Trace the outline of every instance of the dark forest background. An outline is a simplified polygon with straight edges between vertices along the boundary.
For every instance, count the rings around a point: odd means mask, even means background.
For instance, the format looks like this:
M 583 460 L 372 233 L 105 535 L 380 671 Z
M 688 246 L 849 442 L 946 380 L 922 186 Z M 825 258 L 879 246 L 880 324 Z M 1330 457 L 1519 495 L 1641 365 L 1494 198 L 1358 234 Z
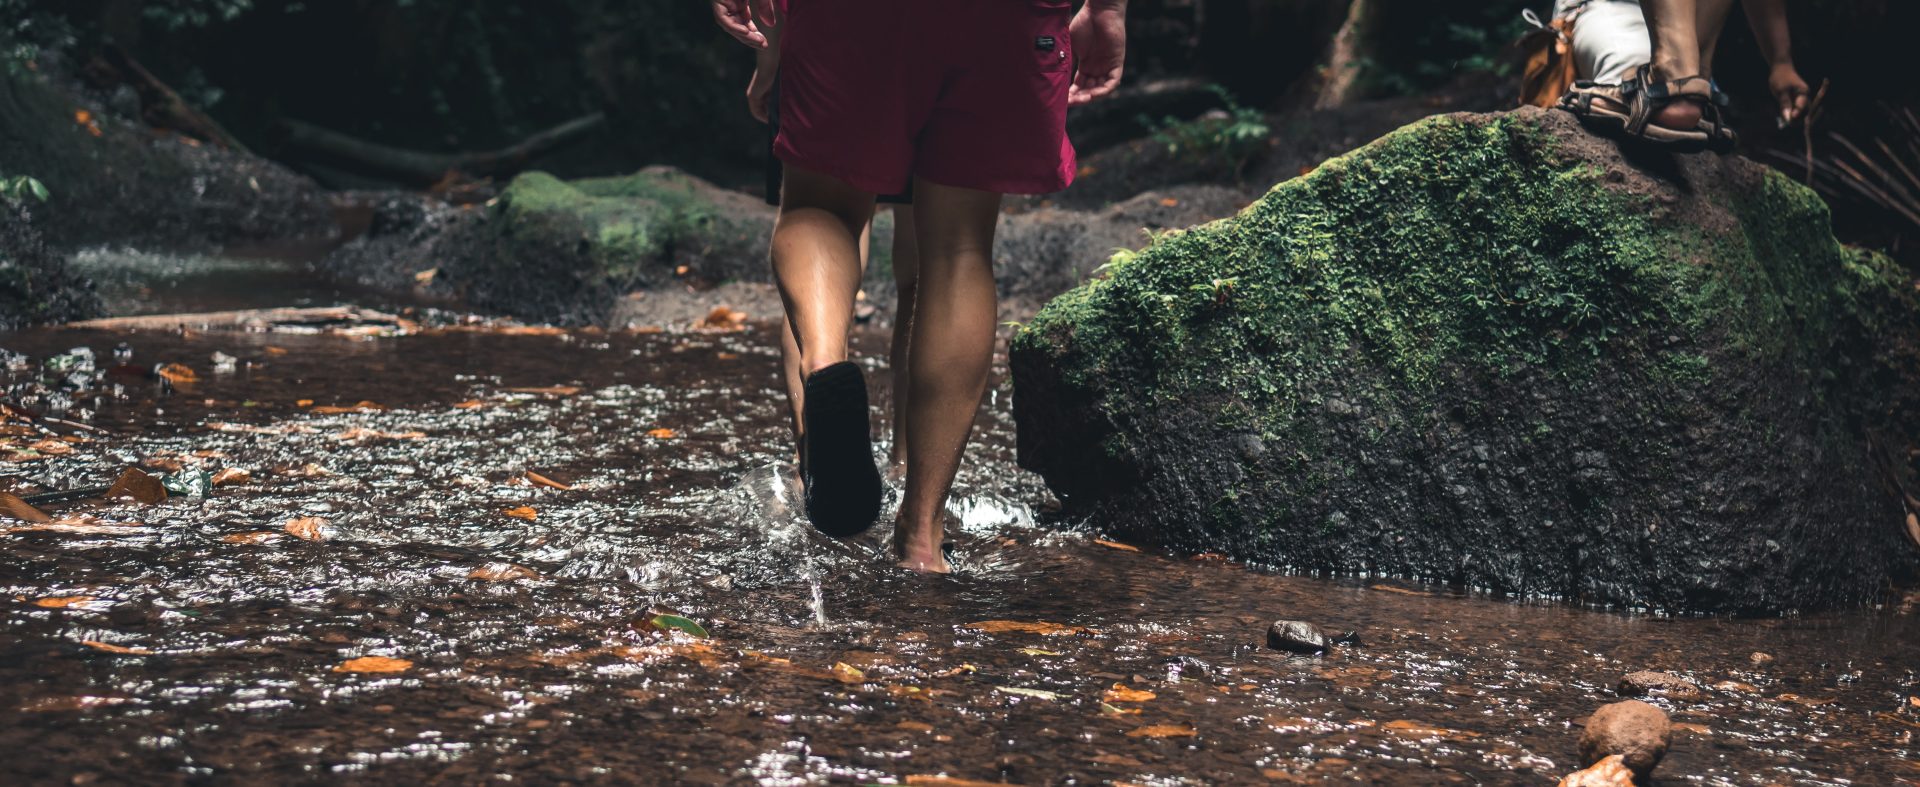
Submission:
M 422 153 L 456 153 L 500 149 L 571 122 L 566 141 L 533 162 L 564 177 L 628 171 L 668 163 L 725 185 L 752 189 L 765 160 L 763 130 L 746 114 L 741 96 L 752 66 L 749 53 L 716 30 L 701 0 L 89 0 L 0 0 L 0 57 L 10 69 L 64 67 L 164 126 L 147 97 L 113 83 L 130 83 L 129 70 L 144 72 L 246 149 L 293 166 L 335 187 L 421 186 L 312 141 L 316 134 Z M 1195 115 L 1228 102 L 1280 117 L 1366 101 L 1429 97 L 1433 111 L 1509 107 L 1517 85 L 1513 42 L 1526 30 L 1522 10 L 1547 14 L 1549 0 L 1134 0 L 1130 8 L 1129 101 L 1076 120 L 1084 148 L 1145 136 L 1154 118 Z M 1828 156 L 1833 131 L 1871 149 L 1875 138 L 1920 157 L 1920 143 L 1893 118 L 1915 104 L 1916 49 L 1906 40 L 1920 27 L 1920 4 L 1909 0 L 1808 0 L 1792 3 L 1799 65 L 1811 83 L 1832 82 L 1816 135 L 1816 153 Z M 1721 50 L 1721 80 L 1741 104 L 1749 154 L 1783 162 L 1801 156 L 1806 143 L 1798 129 L 1777 133 L 1767 122 L 1764 70 L 1744 20 L 1735 19 Z M 1852 205 L 1847 219 L 1863 238 L 1881 230 L 1884 243 L 1898 242 L 1898 211 L 1836 181 L 1828 190 Z

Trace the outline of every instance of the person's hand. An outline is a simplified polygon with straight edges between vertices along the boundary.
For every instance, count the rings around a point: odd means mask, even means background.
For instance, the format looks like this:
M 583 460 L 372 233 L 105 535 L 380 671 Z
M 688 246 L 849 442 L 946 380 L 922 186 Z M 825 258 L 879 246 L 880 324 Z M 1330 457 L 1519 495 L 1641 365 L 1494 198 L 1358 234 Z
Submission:
M 740 42 L 756 49 L 765 49 L 769 44 L 769 40 L 756 23 L 755 16 L 759 5 L 765 4 L 769 10 L 767 17 L 771 17 L 771 0 L 711 0 L 712 11 L 716 22 L 723 30 Z
M 1792 63 L 1781 63 L 1773 67 L 1769 80 L 1769 88 L 1779 106 L 1779 120 L 1782 127 L 1786 126 L 1802 118 L 1808 107 L 1811 90 Z
M 1125 60 L 1125 0 L 1089 0 L 1071 20 L 1069 30 L 1073 48 L 1078 57 L 1075 74 L 1068 96 L 1070 105 L 1084 104 L 1110 94 L 1120 84 Z
M 753 117 L 763 123 L 769 122 L 769 98 L 777 75 L 778 61 L 777 48 L 762 50 L 746 92 L 746 96 L 749 110 Z

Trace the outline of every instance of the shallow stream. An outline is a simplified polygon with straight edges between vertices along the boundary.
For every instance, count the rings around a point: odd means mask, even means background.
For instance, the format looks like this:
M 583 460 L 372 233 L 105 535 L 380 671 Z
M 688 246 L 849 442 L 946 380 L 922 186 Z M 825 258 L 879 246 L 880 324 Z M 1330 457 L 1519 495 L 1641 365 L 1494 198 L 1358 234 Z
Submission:
M 19 423 L 6 428 L 0 487 L 23 495 L 106 484 L 129 465 L 181 481 L 223 478 L 206 496 L 180 495 L 156 506 L 101 501 L 47 505 L 53 524 L 0 523 L 0 774 L 9 783 L 281 782 L 355 777 L 389 783 L 508 782 L 1190 784 L 1321 782 L 1550 784 L 1575 766 L 1579 724 L 1630 670 L 1668 670 L 1708 687 L 1699 701 L 1659 700 L 1679 725 L 1662 781 L 1710 784 L 1892 784 L 1920 782 L 1920 610 L 1906 606 L 1777 620 L 1673 619 L 1509 601 L 1376 579 L 1317 579 L 1099 540 L 1099 524 L 1052 521 L 1043 484 L 1015 467 L 1007 382 L 997 381 L 955 499 L 957 575 L 933 578 L 902 574 L 881 557 L 882 531 L 848 544 L 816 536 L 790 506 L 788 443 L 771 332 L 765 326 L 718 334 L 426 329 L 404 335 L 49 330 L 0 335 L 0 347 L 27 356 L 10 373 L 16 401 L 92 429 L 42 422 L 64 441 Z M 1268 623 L 1302 619 L 1361 641 L 1320 658 L 1287 657 L 1261 646 Z M 862 357 L 881 358 L 884 338 L 861 334 Z M 170 381 L 148 372 L 170 362 L 193 370 Z

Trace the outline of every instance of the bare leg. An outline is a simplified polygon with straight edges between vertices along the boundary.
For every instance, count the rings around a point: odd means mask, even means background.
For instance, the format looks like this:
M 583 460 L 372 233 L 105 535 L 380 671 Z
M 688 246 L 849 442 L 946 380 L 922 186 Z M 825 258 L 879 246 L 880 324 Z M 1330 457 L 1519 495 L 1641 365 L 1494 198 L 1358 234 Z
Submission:
M 790 321 L 782 320 L 782 354 L 783 376 L 789 398 L 792 426 L 797 442 L 804 432 L 804 376 L 801 371 L 801 354 Z M 868 262 L 871 226 L 871 221 L 862 230 L 859 240 L 860 267 L 863 275 Z
M 915 185 L 919 269 L 918 292 L 908 358 L 911 393 L 906 420 L 909 434 L 907 483 L 894 545 L 901 565 L 913 571 L 942 572 L 950 570 L 941 550 L 947 500 L 985 390 L 995 337 L 997 298 L 992 269 L 992 247 L 1001 194 L 939 185 L 920 180 Z
M 911 328 L 915 314 L 919 271 L 919 260 L 914 211 L 912 205 L 898 205 L 893 208 L 895 231 L 892 249 L 892 263 L 897 292 L 896 312 L 889 362 L 893 378 L 892 441 L 889 472 L 897 477 L 904 474 L 908 455 L 908 436 L 907 423 L 911 376 L 908 371 Z
M 1712 78 L 1717 44 L 1731 11 L 1734 0 L 1698 0 L 1696 30 L 1699 37 L 1700 65 L 1699 74 Z
M 1641 4 L 1651 35 L 1652 79 L 1665 82 L 1702 74 L 1699 27 L 1700 13 L 1700 0 L 1642 0 Z M 1676 129 L 1694 129 L 1700 124 L 1702 108 L 1692 101 L 1675 101 L 1653 115 L 1651 122 L 1662 127 Z M 1680 92 L 1706 94 L 1706 84 L 1691 82 L 1679 87 Z

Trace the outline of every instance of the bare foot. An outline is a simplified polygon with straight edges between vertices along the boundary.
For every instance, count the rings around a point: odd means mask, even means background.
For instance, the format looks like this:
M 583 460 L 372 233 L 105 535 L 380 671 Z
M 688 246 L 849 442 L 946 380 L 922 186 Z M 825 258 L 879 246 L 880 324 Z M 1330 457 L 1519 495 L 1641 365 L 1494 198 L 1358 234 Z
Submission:
M 951 568 L 941 548 L 942 532 L 936 531 L 931 538 L 915 537 L 904 523 L 897 523 L 893 541 L 893 549 L 899 567 L 918 573 L 933 574 L 951 574 Z

